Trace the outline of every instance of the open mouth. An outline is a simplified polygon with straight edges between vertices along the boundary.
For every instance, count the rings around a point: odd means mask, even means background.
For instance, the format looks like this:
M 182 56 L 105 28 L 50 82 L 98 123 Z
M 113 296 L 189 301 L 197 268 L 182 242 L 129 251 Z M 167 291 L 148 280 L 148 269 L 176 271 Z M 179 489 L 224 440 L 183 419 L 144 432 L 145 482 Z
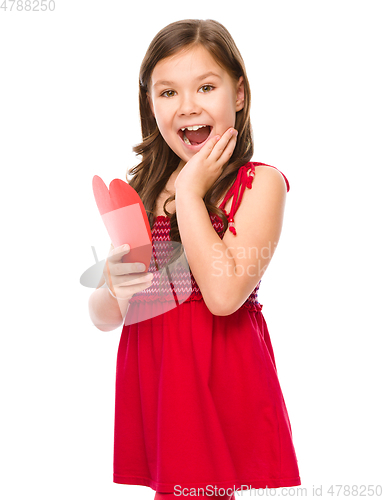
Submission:
M 199 125 L 197 126 L 185 127 L 184 130 L 179 128 L 178 134 L 184 145 L 190 149 L 198 149 L 205 144 L 210 137 L 212 130 L 212 126 L 206 125 Z

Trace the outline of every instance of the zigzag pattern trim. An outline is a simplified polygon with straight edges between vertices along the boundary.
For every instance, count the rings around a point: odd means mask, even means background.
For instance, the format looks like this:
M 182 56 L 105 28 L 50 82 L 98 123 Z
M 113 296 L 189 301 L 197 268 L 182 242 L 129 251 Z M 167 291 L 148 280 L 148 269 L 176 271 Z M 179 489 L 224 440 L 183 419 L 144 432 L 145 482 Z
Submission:
M 196 300 L 204 300 L 199 287 L 191 272 L 182 266 L 175 266 L 170 274 L 166 265 L 170 258 L 172 246 L 170 238 L 170 218 L 163 216 L 158 216 L 154 222 L 152 230 L 152 239 L 154 246 L 154 252 L 156 259 L 152 256 L 148 272 L 154 273 L 154 278 L 150 287 L 136 294 L 131 299 L 129 303 L 153 301 L 175 301 L 175 292 L 179 303 Z M 251 311 L 261 311 L 262 307 L 258 300 L 258 292 L 261 280 L 241 307 L 244 307 Z M 210 218 L 215 231 L 220 235 L 224 227 L 220 217 L 215 214 L 210 214 Z M 156 261 L 158 268 L 161 272 L 157 272 Z

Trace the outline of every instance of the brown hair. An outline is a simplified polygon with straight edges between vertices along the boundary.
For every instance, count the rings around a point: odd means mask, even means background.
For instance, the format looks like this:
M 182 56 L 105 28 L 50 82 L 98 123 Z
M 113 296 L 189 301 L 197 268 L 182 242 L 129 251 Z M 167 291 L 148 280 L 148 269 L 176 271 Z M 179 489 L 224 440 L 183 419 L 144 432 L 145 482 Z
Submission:
M 250 88 L 243 60 L 239 51 L 227 29 L 220 23 L 213 20 L 188 19 L 171 23 L 160 31 L 154 38 L 150 44 L 141 65 L 139 79 L 139 105 L 143 142 L 133 147 L 133 152 L 142 156 L 142 161 L 126 173 L 134 175 L 128 182 L 138 193 L 145 207 L 151 228 L 153 227 L 156 200 L 164 189 L 171 175 L 178 167 L 180 159 L 163 139 L 149 105 L 147 95 L 149 91 L 152 72 L 159 61 L 176 53 L 182 49 L 188 49 L 198 45 L 204 46 L 220 66 L 225 69 L 235 82 L 242 76 L 244 81 L 244 108 L 236 113 L 235 129 L 239 131 L 236 146 L 229 161 L 224 165 L 222 173 L 207 192 L 203 200 L 209 213 L 217 214 L 225 224 L 221 236 L 228 229 L 228 222 L 223 211 L 215 206 L 231 186 L 236 178 L 239 168 L 248 162 L 253 157 L 253 140 L 250 119 Z M 175 199 L 174 194 L 164 202 L 163 211 L 170 219 L 171 228 L 170 235 L 171 241 L 181 242 L 176 216 L 166 211 L 166 205 Z

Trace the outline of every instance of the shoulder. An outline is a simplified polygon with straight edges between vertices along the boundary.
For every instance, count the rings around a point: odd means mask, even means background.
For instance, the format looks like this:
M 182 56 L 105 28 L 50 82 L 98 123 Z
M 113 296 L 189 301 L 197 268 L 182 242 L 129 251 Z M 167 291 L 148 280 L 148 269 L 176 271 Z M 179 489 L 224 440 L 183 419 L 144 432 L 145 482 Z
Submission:
M 255 218 L 261 221 L 265 218 L 265 222 L 268 223 L 281 219 L 285 207 L 287 192 L 287 186 L 286 181 L 282 173 L 277 169 L 271 166 L 263 165 L 255 165 L 254 172 L 250 169 L 247 169 L 249 178 L 253 174 L 252 182 L 247 183 L 249 187 L 244 190 L 242 199 L 234 217 L 236 230 L 239 234 L 243 231 L 244 235 L 254 223 Z
M 281 190 L 286 193 L 289 189 L 289 185 L 288 181 L 281 171 L 274 167 L 266 165 L 255 165 L 255 171 L 253 183 L 253 186 L 258 185 L 264 188 L 268 189 L 272 189 L 272 188 Z
M 250 162 L 243 167 L 247 173 L 247 177 L 241 200 L 235 213 L 235 222 L 244 217 L 250 221 L 250 215 L 254 215 L 256 207 L 259 210 L 279 206 L 285 205 L 287 191 L 289 187 L 288 181 L 282 173 L 277 168 L 267 165 L 254 162 Z
M 259 165 L 255 167 L 254 177 L 251 185 L 251 189 L 246 189 L 244 195 L 244 199 L 239 209 L 239 212 L 242 204 L 244 204 L 243 213 L 247 213 L 255 207 L 270 207 L 274 205 L 284 205 L 285 203 L 287 192 L 287 185 L 286 180 L 281 172 L 274 167 L 263 165 Z
M 262 165 L 256 165 L 254 173 L 254 177 L 250 189 L 245 189 L 243 197 L 237 212 L 234 217 L 236 235 L 227 230 L 223 237 L 223 242 L 229 250 L 235 265 L 236 289 L 231 296 L 226 298 L 228 305 L 226 313 L 230 314 L 238 309 L 244 302 L 257 285 L 268 266 L 279 241 L 282 230 L 287 189 L 285 180 L 281 172 L 273 167 Z
M 235 227 L 238 235 L 244 235 L 254 230 L 256 219 L 259 230 L 262 225 L 277 226 L 281 225 L 286 202 L 287 188 L 285 180 L 281 172 L 273 167 L 262 165 L 256 165 L 254 171 L 254 177 L 246 190 L 244 190 L 242 199 L 234 216 Z M 238 240 L 243 239 L 240 236 Z

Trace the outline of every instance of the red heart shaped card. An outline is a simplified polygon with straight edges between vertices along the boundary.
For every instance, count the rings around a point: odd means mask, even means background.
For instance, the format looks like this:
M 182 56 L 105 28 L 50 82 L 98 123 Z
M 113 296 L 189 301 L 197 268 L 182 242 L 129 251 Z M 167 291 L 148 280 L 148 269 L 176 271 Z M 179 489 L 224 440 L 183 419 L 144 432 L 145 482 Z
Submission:
M 130 247 L 130 252 L 124 255 L 122 262 L 128 262 L 133 263 L 140 262 L 145 264 L 147 273 L 152 255 L 152 236 L 149 221 L 143 204 L 138 194 L 128 183 L 118 179 L 113 179 L 109 186 L 109 190 L 103 181 L 99 176 L 95 175 L 92 182 L 94 196 L 101 216 L 112 243 L 115 248 L 127 243 Z

